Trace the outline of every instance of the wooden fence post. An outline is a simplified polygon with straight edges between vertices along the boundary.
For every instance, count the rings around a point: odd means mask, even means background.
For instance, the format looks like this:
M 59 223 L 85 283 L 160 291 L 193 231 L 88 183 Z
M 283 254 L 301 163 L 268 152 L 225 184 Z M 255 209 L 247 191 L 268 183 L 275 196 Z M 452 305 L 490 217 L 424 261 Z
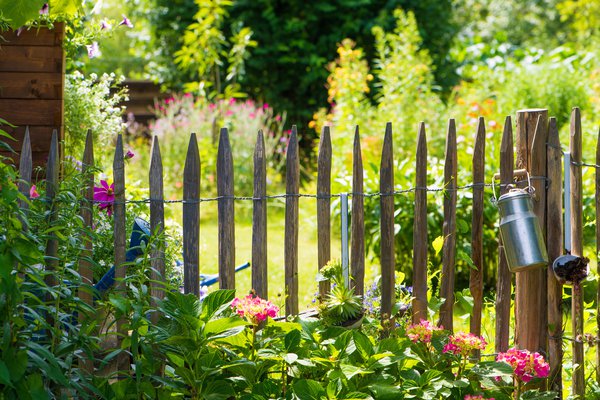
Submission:
M 317 193 L 317 215 L 318 237 L 318 266 L 319 270 L 324 267 L 331 258 L 331 214 L 330 206 L 331 202 L 330 198 L 331 192 L 331 174 L 332 152 L 330 133 L 330 127 L 324 126 L 322 132 L 319 145 L 318 162 Z M 319 290 L 320 298 L 323 299 L 330 289 L 328 281 L 319 282 Z
M 427 256 L 428 244 L 427 237 L 428 233 L 427 220 L 427 143 L 426 139 L 425 122 L 420 122 L 419 127 L 416 157 L 415 213 L 414 217 L 413 240 L 413 290 L 412 313 L 412 320 L 413 324 L 417 324 L 422 320 L 428 320 L 427 279 Z
M 546 353 L 547 295 L 547 273 L 545 269 L 540 268 L 516 273 L 515 306 L 515 341 L 518 348 Z M 546 223 L 546 203 L 545 199 L 546 189 L 546 146 L 548 133 L 547 116 L 547 109 L 532 109 L 517 111 L 517 134 L 516 138 L 517 158 L 517 168 L 526 169 L 533 178 L 531 183 L 535 190 L 533 209 L 539 220 L 545 239 Z
M 254 189 L 252 237 L 252 287 L 258 296 L 265 299 L 268 297 L 267 245 L 267 202 L 265 198 L 266 194 L 266 159 L 264 138 L 262 130 L 259 130 L 257 136 L 254 155 Z
M 444 175 L 444 184 L 445 190 L 443 208 L 444 212 L 443 235 L 444 240 L 442 249 L 443 261 L 440 289 L 440 297 L 445 299 L 440 309 L 440 317 L 439 324 L 447 330 L 453 331 L 453 317 L 455 272 L 456 232 L 457 172 L 457 147 L 455 119 L 450 119 L 448 125 L 445 154 Z
M 471 241 L 472 257 L 474 268 L 470 268 L 470 278 L 469 287 L 474 302 L 473 309 L 470 321 L 470 333 L 479 336 L 481 335 L 481 327 L 483 303 L 483 270 L 484 266 L 483 251 L 484 194 L 485 174 L 485 120 L 481 116 L 478 121 L 474 145 L 472 162 L 473 168 L 473 178 L 472 223 Z M 476 350 L 474 354 L 479 359 L 480 351 Z
M 354 277 L 353 286 L 357 295 L 364 295 L 365 257 L 364 228 L 364 201 L 363 166 L 360 141 L 359 128 L 357 125 L 355 132 L 353 150 L 353 172 L 351 222 L 351 258 L 350 262 L 351 274 Z
M 550 264 L 558 257 L 563 254 L 563 236 L 562 165 L 563 157 L 556 120 L 553 116 L 549 121 L 547 157 L 548 182 L 547 201 L 547 238 L 548 252 Z M 559 393 L 562 399 L 562 363 L 563 357 L 562 344 L 563 336 L 561 303 L 562 299 L 562 286 L 555 276 L 551 268 L 548 268 L 547 275 L 548 299 L 548 360 L 550 364 L 549 388 Z
M 495 332 L 495 352 L 507 352 L 509 341 L 510 312 L 511 306 L 511 286 L 512 276 L 509 270 L 501 238 L 499 240 L 497 290 Z M 508 185 L 513 182 L 514 160 L 512 121 L 510 116 L 506 116 L 500 150 L 500 195 L 508 192 Z
M 582 173 L 581 163 L 582 161 L 582 142 L 581 117 L 579 108 L 573 108 L 571 115 L 570 128 L 571 176 L 571 204 L 572 208 L 571 217 L 571 254 L 579 256 L 583 256 L 583 206 Z M 585 392 L 585 384 L 584 363 L 585 361 L 583 343 L 584 325 L 584 310 L 582 285 L 578 282 L 574 282 L 572 290 L 572 333 L 574 341 L 572 345 L 574 366 L 572 392 L 579 399 L 583 399 Z
M 288 145 L 286 157 L 286 197 L 285 220 L 284 245 L 285 278 L 286 308 L 286 315 L 297 315 L 299 310 L 298 303 L 298 242 L 299 220 L 299 155 L 297 129 L 294 124 Z
M 52 136 L 46 171 L 46 199 L 49 210 L 49 226 L 53 225 L 57 217 L 57 211 L 54 202 L 59 186 L 59 166 L 58 132 L 54 130 Z M 45 254 L 46 256 L 46 271 L 51 272 L 45 275 L 45 283 L 50 287 L 54 287 L 57 283 L 56 279 L 52 271 L 56 270 L 58 263 L 57 257 L 58 253 L 58 241 L 54 232 L 51 232 L 47 241 Z
M 200 296 L 199 277 L 199 242 L 200 206 L 199 202 L 200 194 L 200 162 L 196 134 L 192 133 L 189 141 L 184 170 L 183 205 L 183 246 L 184 268 L 184 293 L 192 293 L 198 297 Z
M 217 187 L 219 200 L 218 201 L 219 269 L 219 286 L 223 289 L 235 289 L 235 231 L 234 202 L 233 198 L 234 192 L 233 159 L 229 140 L 228 129 L 222 128 L 220 132 L 217 159 Z
M 164 242 L 164 206 L 163 173 L 162 160 L 158 138 L 154 136 L 149 174 L 150 210 L 150 224 L 153 246 L 151 252 L 151 294 L 154 307 L 158 306 L 155 299 L 164 299 L 165 265 Z M 158 322 L 159 313 L 154 313 L 152 316 L 153 323 Z
M 392 309 L 395 299 L 395 245 L 394 222 L 394 175 L 393 154 L 392 125 L 388 122 L 386 126 L 381 159 L 380 172 L 380 202 L 381 212 L 380 221 L 381 253 L 380 257 L 381 265 L 381 316 L 383 321 L 392 317 Z

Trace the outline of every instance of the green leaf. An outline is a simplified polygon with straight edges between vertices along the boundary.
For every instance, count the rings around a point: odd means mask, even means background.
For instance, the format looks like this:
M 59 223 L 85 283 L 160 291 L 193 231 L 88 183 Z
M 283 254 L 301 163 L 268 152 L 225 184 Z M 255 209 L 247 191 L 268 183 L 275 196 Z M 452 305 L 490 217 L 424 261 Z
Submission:
M 222 306 L 227 304 L 233 300 L 235 296 L 235 290 L 221 289 L 210 293 L 203 299 L 202 304 L 202 310 L 200 318 L 205 321 L 210 320 L 217 312 Z
M 14 387 L 11 381 L 10 374 L 9 370 L 4 362 L 5 361 L 0 360 L 0 383 L 12 387 Z
M 301 339 L 301 334 L 299 330 L 292 330 L 286 334 L 284 340 L 285 350 L 289 352 L 294 351 L 297 349 L 300 343 Z
M 322 397 L 325 397 L 325 391 L 319 382 L 313 380 L 307 379 L 295 381 L 293 387 L 294 394 L 300 399 L 307 400 L 321 400 Z
M 227 383 L 226 381 L 220 380 L 215 380 L 207 384 L 203 393 L 203 399 L 208 400 L 226 400 L 233 397 L 234 398 L 236 394 L 231 384 Z
M 17 140 L 5 131 L 1 129 L 0 130 L 0 136 L 10 139 L 14 141 L 16 141 Z
M 49 4 L 50 8 L 49 10 L 51 15 L 55 15 L 72 16 L 76 15 L 78 12 L 82 10 L 82 0 L 50 0 Z
M 9 24 L 13 29 L 17 29 L 39 16 L 39 12 L 45 2 L 44 0 L 29 0 L 25 1 L 5 0 L 0 0 L 0 10 L 2 10 L 3 16 L 5 19 L 9 20 Z
M 444 241 L 444 240 L 443 236 L 439 236 L 435 238 L 432 244 L 436 255 L 439 254 L 443 247 Z
M 207 322 L 205 326 L 204 332 L 207 337 L 213 335 L 220 334 L 233 328 L 248 325 L 247 322 L 237 317 L 230 317 L 226 318 L 222 318 Z

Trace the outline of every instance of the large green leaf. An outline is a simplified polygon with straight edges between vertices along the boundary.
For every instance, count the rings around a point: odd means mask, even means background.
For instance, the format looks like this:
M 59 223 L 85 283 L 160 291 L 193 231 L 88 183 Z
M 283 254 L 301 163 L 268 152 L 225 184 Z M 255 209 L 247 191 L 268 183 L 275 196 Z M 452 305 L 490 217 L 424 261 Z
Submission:
M 0 10 L 4 19 L 8 20 L 9 25 L 14 29 L 17 29 L 38 16 L 41 9 L 45 2 L 44 0 L 0 0 Z
M 294 393 L 299 399 L 308 400 L 320 400 L 325 397 L 326 394 L 324 389 L 319 382 L 313 380 L 306 379 L 297 381 L 293 385 L 293 389 Z
M 73 16 L 77 14 L 82 8 L 82 0 L 50 0 L 49 4 L 50 6 L 50 13 L 54 15 Z
M 0 383 L 1 383 L 8 386 L 13 387 L 13 385 L 11 381 L 10 376 L 9 370 L 6 365 L 1 359 L 0 362 Z
M 202 310 L 200 318 L 205 321 L 209 320 L 225 305 L 233 300 L 235 295 L 235 290 L 230 290 L 222 289 L 210 293 L 203 299 L 202 304 Z

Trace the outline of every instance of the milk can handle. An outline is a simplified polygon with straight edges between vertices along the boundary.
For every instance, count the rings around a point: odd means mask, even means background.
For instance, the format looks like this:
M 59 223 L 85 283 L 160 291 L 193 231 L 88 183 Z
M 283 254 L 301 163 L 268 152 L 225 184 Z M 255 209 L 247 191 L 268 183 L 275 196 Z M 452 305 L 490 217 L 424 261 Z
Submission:
M 508 187 L 511 191 L 515 190 L 522 191 L 527 191 L 530 195 L 534 195 L 535 189 L 531 184 L 530 176 L 529 172 L 525 169 L 521 169 L 513 171 L 513 176 L 516 176 L 525 174 L 527 178 L 528 186 L 523 189 L 515 189 L 513 184 L 509 184 Z M 497 205 L 498 198 L 496 197 L 495 184 L 496 179 L 500 179 L 500 174 L 496 173 L 493 177 L 492 182 L 492 190 L 493 192 L 491 201 L 495 205 Z

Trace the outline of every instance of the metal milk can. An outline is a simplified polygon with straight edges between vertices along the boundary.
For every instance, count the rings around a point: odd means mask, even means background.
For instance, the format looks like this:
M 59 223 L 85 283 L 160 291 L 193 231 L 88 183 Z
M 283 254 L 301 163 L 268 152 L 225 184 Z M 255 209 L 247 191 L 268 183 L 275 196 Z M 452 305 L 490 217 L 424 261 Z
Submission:
M 500 232 L 509 269 L 513 272 L 519 272 L 529 270 L 548 265 L 548 256 L 539 220 L 533 211 L 531 185 L 529 189 L 513 189 L 501 196 L 496 202 L 500 216 Z

